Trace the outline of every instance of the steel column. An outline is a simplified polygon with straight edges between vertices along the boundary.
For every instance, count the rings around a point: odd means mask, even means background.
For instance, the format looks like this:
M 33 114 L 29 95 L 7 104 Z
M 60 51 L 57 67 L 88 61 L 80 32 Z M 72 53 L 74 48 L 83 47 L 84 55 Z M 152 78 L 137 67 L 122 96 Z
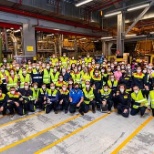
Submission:
M 123 32 L 123 17 L 122 13 L 118 15 L 117 16 L 117 56 L 122 56 L 124 51 L 124 41 L 122 36 Z

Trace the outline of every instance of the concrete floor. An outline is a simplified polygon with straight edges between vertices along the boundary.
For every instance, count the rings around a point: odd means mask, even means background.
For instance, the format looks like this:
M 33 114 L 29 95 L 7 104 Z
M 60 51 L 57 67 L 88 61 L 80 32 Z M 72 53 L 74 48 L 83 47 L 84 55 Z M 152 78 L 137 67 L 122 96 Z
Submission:
M 0 154 L 36 154 L 40 153 L 47 154 L 108 154 L 112 153 L 113 154 L 117 153 L 122 154 L 154 154 L 154 119 L 147 115 L 142 118 L 138 115 L 134 117 L 124 118 L 114 112 L 110 114 L 108 114 L 97 112 L 94 114 L 90 112 L 82 116 L 75 114 L 75 115 L 60 113 L 57 115 L 53 114 L 55 113 L 45 114 L 42 112 L 38 112 L 29 116 L 20 117 L 17 115 L 12 119 L 8 116 L 0 118 Z M 117 152 L 117 146 L 119 150 Z

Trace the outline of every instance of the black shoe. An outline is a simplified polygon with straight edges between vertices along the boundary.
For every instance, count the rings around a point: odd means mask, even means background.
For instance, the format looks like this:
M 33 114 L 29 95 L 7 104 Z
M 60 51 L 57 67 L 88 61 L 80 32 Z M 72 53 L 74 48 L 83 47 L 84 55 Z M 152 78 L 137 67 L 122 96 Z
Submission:
M 96 113 L 96 110 L 92 110 L 93 113 Z
M 68 112 L 68 110 L 65 110 L 65 114 L 69 113 Z
M 83 116 L 84 116 L 84 112 L 80 111 L 78 112 Z
M 55 111 L 55 114 L 58 114 L 58 111 Z

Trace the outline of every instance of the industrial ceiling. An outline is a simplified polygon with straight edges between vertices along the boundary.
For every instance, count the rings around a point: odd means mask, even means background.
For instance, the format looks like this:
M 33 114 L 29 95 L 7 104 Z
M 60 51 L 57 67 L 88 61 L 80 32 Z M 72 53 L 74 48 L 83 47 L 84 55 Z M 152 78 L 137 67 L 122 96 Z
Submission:
M 116 31 L 117 21 L 116 16 L 109 18 L 104 18 L 104 15 L 109 12 L 119 11 L 119 10 L 125 13 L 126 14 L 125 19 L 125 29 L 127 30 L 129 27 L 144 9 L 139 10 L 131 12 L 126 12 L 127 8 L 134 6 L 137 6 L 141 4 L 149 3 L 154 0 L 94 0 L 79 7 L 74 7 L 78 3 L 83 1 L 81 0 L 46 0 L 48 1 L 40 0 L 1 0 L 0 3 L 0 10 L 14 13 L 13 12 L 18 14 L 19 13 L 39 18 L 39 16 L 44 17 L 44 19 L 47 19 L 52 18 L 50 19 L 56 22 L 68 24 L 79 27 L 84 27 L 94 30 L 92 31 L 102 32 L 103 36 L 104 32 L 109 35 L 116 35 Z M 135 25 L 131 30 L 130 33 L 141 34 L 146 34 L 154 31 L 154 6 L 152 5 L 151 7 L 145 14 Z

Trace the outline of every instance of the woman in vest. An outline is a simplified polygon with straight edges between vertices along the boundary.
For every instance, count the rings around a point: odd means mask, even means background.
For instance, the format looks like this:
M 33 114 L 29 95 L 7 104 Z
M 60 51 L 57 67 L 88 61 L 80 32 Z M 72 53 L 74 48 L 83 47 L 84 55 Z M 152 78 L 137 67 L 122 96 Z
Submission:
M 2 89 L 0 89 L 0 114 L 1 112 L 4 116 L 6 109 L 6 104 L 7 106 L 6 101 L 6 96 L 3 92 L 2 94 Z

